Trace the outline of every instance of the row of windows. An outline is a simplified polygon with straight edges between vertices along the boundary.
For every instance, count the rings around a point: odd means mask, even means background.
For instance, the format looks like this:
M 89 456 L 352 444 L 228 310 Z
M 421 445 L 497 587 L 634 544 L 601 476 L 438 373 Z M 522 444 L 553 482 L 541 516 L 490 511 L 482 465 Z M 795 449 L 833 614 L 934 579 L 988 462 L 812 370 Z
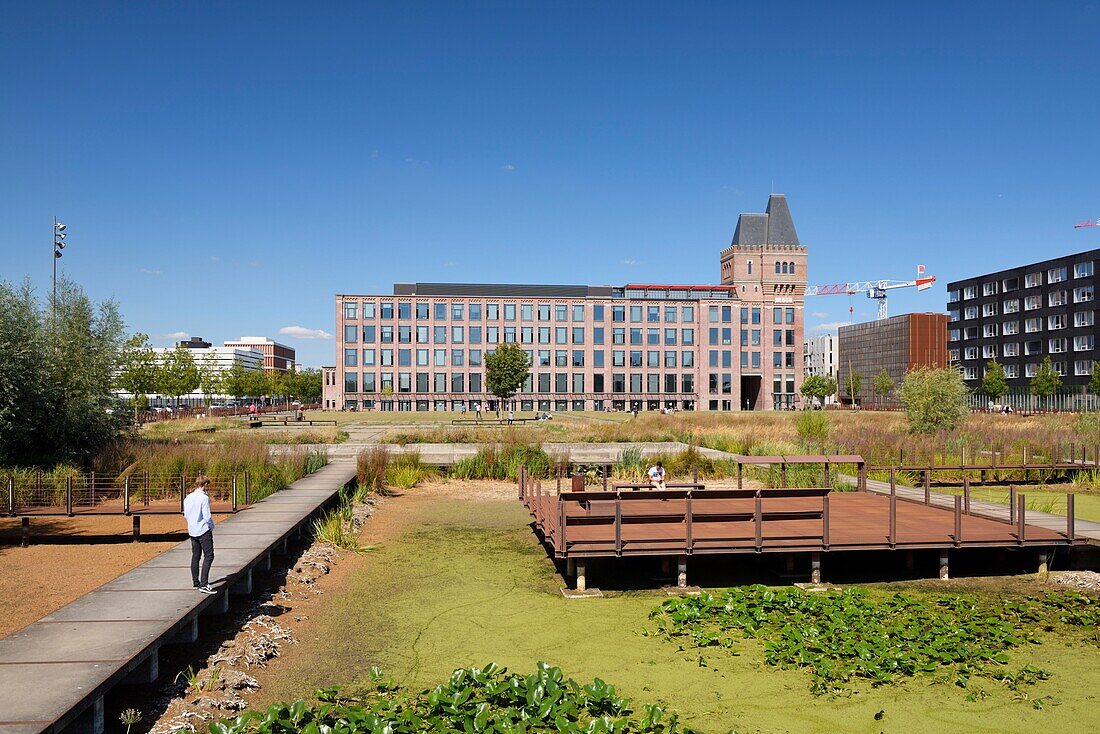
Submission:
M 442 372 L 425 373 L 397 372 L 388 372 L 376 373 L 372 372 L 356 373 L 345 373 L 345 393 L 408 393 L 412 392 L 461 393 L 480 393 L 484 390 L 482 373 Z M 608 384 L 612 393 L 630 393 L 670 393 L 693 393 L 695 389 L 695 376 L 691 373 L 644 374 L 636 373 L 613 373 L 608 380 L 606 375 L 598 374 L 592 376 L 592 391 L 598 393 L 607 391 Z M 518 392 L 527 394 L 552 392 L 581 394 L 586 392 L 587 375 L 583 373 L 539 373 L 530 375 Z
M 344 320 L 373 320 L 379 318 L 383 320 L 404 320 L 467 321 L 516 321 L 518 316 L 520 321 L 585 321 L 587 311 L 590 306 L 593 321 L 600 322 L 605 320 L 606 304 L 534 304 L 459 302 L 440 302 L 344 301 Z M 695 306 L 663 305 L 611 305 L 612 321 L 625 323 L 628 313 L 630 322 L 692 323 L 695 319 Z
M 483 356 L 491 353 L 480 350 L 448 349 L 362 349 L 346 348 L 344 352 L 344 366 L 414 366 L 482 366 Z M 636 367 L 643 366 L 643 354 L 645 366 L 656 367 L 660 366 L 671 367 L 691 367 L 695 367 L 695 352 L 688 350 L 680 352 L 673 350 L 611 350 L 611 366 L 626 366 L 629 353 L 629 365 Z M 545 350 L 529 351 L 525 350 L 533 366 L 585 367 L 587 354 L 585 350 Z M 594 350 L 591 354 L 592 367 L 601 368 L 605 366 L 605 350 Z
M 949 350 L 950 358 L 957 361 L 961 352 L 964 360 L 993 359 L 1000 357 L 1040 356 L 1046 353 L 1053 354 L 1068 353 L 1071 347 L 1073 352 L 1091 351 L 1095 349 L 1095 336 L 1091 334 L 1078 336 L 1073 338 L 1072 342 L 1066 338 L 1055 338 L 1045 341 L 1046 352 L 1044 352 L 1044 342 L 1040 340 L 1034 340 L 1023 342 L 1007 342 L 1001 345 L 993 344 L 984 345 L 980 347 L 967 347 L 963 350 L 955 349 Z
M 1078 376 L 1088 376 L 1092 374 L 1094 364 L 1094 360 L 1074 360 L 1073 365 L 1073 375 Z M 967 366 L 963 368 L 965 380 L 978 380 L 988 371 L 988 367 Z M 1003 367 L 1006 378 L 1012 379 L 1021 377 L 1020 364 L 1004 364 Z M 1032 362 L 1024 365 L 1022 376 L 1026 378 L 1033 378 L 1037 373 L 1041 365 L 1037 362 Z M 1052 366 L 1055 372 L 1062 376 L 1067 376 L 1068 363 L 1064 361 L 1052 361 Z
M 1057 307 L 1067 305 L 1070 301 L 1070 292 L 1066 290 L 1060 290 L 1047 293 L 1046 306 L 1051 307 Z M 1085 303 L 1094 301 L 1094 286 L 1083 286 L 1072 290 L 1072 303 Z M 1042 297 L 1038 295 L 1032 295 L 1023 299 L 1023 311 L 1037 310 L 1043 307 Z M 1003 312 L 1006 314 L 1019 313 L 1021 302 L 1020 298 L 1003 301 Z M 989 317 L 998 315 L 999 303 L 987 303 L 981 305 L 980 313 L 982 317 Z M 968 306 L 962 312 L 962 318 L 967 320 L 979 318 L 979 306 Z M 949 322 L 959 321 L 960 310 L 949 310 Z
M 708 322 L 713 323 L 732 323 L 733 311 L 733 306 L 723 306 L 713 305 L 708 307 Z M 740 324 L 762 324 L 763 309 L 759 307 L 741 307 L 740 314 Z M 784 324 L 795 325 L 795 308 L 789 308 L 775 307 L 773 311 L 772 324 L 777 325 Z
M 363 343 L 374 343 L 461 344 L 501 343 L 502 334 L 504 343 L 541 344 L 585 344 L 589 330 L 584 327 L 502 327 L 492 326 L 414 326 L 409 325 L 387 326 L 345 324 L 343 338 L 344 344 Z M 670 345 L 691 345 L 695 343 L 695 328 L 667 328 L 615 327 L 611 329 L 612 344 L 626 344 L 629 335 L 629 344 Z M 594 326 L 590 331 L 591 343 L 604 345 L 606 338 L 606 328 Z
M 708 393 L 713 394 L 732 394 L 733 377 L 732 373 L 708 373 Z M 792 374 L 785 376 L 777 376 L 773 378 L 772 390 L 773 394 L 795 394 L 795 378 Z
M 998 337 L 998 333 L 1008 336 L 1019 334 L 1021 323 L 1018 319 L 999 323 L 985 324 L 981 327 L 973 326 L 948 329 L 948 342 L 977 339 L 980 335 L 984 338 Z M 1045 323 L 1046 331 L 1054 331 L 1068 328 L 1070 321 L 1068 314 L 1053 314 L 1045 318 L 1041 317 L 1033 317 L 1023 320 L 1023 333 L 1037 333 L 1043 331 Z M 1074 328 L 1090 327 L 1094 325 L 1095 316 L 1094 311 L 1082 311 L 1073 313 L 1073 324 Z
M 1025 274 L 1023 281 L 1023 288 L 1041 287 L 1045 274 L 1048 285 L 1066 281 L 1067 277 L 1067 266 L 1060 266 L 1044 271 L 1037 271 Z M 990 296 L 1014 291 L 1020 289 L 1020 279 L 1017 275 L 998 281 L 992 281 L 981 284 L 981 296 Z M 1094 265 L 1092 261 L 1074 264 L 1072 271 L 1074 279 L 1094 276 Z M 978 285 L 964 287 L 961 294 L 963 300 L 978 298 L 979 289 Z M 948 298 L 950 304 L 960 301 L 960 292 L 956 290 L 950 290 Z
M 709 328 L 708 344 L 712 346 L 732 344 L 732 329 L 728 327 Z M 761 346 L 764 332 L 760 329 L 741 329 L 740 334 L 740 346 Z M 795 330 L 787 330 L 773 329 L 771 345 L 776 346 L 795 346 Z

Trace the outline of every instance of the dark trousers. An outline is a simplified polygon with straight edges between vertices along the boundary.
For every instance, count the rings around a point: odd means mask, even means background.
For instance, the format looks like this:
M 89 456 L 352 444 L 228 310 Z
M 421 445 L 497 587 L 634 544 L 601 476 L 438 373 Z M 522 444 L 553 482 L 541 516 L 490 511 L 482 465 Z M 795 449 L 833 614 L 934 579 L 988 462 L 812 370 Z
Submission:
M 204 586 L 208 584 L 210 570 L 214 557 L 214 548 L 212 532 L 209 530 L 201 536 L 190 538 L 192 550 L 191 571 L 194 586 Z M 200 555 L 202 559 L 201 576 L 200 578 Z

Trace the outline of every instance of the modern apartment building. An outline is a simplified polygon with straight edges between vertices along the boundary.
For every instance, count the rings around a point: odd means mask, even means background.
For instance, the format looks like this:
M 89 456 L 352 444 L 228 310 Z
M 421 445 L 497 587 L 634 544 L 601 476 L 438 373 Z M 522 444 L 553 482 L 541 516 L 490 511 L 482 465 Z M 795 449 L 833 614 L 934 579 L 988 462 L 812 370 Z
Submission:
M 807 338 L 803 343 L 803 360 L 805 376 L 818 375 L 837 378 L 838 352 L 838 337 L 834 334 L 826 334 L 815 337 Z M 826 405 L 835 402 L 835 396 L 826 397 Z
M 1097 331 L 1094 306 L 1096 281 L 1095 264 L 1100 257 L 1100 249 L 1079 253 L 948 283 L 948 339 L 950 359 L 961 366 L 968 386 L 978 388 L 989 362 L 994 359 L 1003 365 L 1010 389 L 1024 392 L 1045 356 L 1049 356 L 1055 369 L 1062 375 L 1064 387 L 1081 390 L 1088 383 L 1093 368 Z
M 861 376 L 861 386 L 855 398 L 857 403 L 896 402 L 895 395 L 881 396 L 874 394 L 874 377 L 884 369 L 898 387 L 908 371 L 922 366 L 942 368 L 948 365 L 947 336 L 947 316 L 939 313 L 911 313 L 863 323 L 841 326 L 838 332 L 838 396 L 842 403 L 851 403 L 847 387 L 849 374 L 856 373 Z
M 256 337 L 244 336 L 237 340 L 224 342 L 224 346 L 229 347 L 248 349 L 261 352 L 264 356 L 264 370 L 275 370 L 283 372 L 295 369 L 296 353 L 293 348 L 276 342 L 266 337 Z
M 529 378 L 509 407 L 521 410 L 653 410 L 665 408 L 718 411 L 775 409 L 798 404 L 802 376 L 803 300 L 805 291 L 807 251 L 798 240 L 785 197 L 772 194 L 766 212 L 741 214 L 730 246 L 719 253 L 719 285 L 629 284 L 622 286 L 399 283 L 386 295 L 340 294 L 336 296 L 337 363 L 324 399 L 346 409 L 415 410 L 496 409 L 496 401 L 484 388 L 484 358 L 500 343 L 514 342 L 527 352 L 532 366 Z

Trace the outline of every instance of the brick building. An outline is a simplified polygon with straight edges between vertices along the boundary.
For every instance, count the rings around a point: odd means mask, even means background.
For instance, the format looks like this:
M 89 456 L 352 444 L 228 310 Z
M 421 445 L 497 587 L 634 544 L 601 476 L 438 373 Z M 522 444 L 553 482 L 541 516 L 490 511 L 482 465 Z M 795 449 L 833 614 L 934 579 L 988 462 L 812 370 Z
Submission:
M 844 403 L 850 403 L 847 386 L 849 373 L 853 372 L 862 376 L 861 387 L 856 398 L 858 403 L 885 402 L 896 402 L 896 394 L 882 398 L 875 394 L 873 384 L 875 376 L 884 368 L 898 388 L 908 371 L 923 366 L 942 368 L 948 365 L 947 338 L 947 315 L 938 313 L 910 313 L 870 322 L 841 326 L 838 333 L 837 375 L 839 400 Z
M 484 386 L 484 357 L 499 343 L 514 342 L 529 354 L 532 374 L 508 408 L 552 411 L 659 409 L 726 411 L 778 409 L 799 404 L 802 375 L 803 307 L 808 252 L 798 239 L 784 195 L 771 195 L 766 212 L 741 214 L 730 246 L 720 252 L 720 285 L 628 284 L 623 286 L 397 283 L 387 295 L 337 294 L 336 299 L 337 362 L 326 388 L 326 407 L 407 411 L 497 408 Z

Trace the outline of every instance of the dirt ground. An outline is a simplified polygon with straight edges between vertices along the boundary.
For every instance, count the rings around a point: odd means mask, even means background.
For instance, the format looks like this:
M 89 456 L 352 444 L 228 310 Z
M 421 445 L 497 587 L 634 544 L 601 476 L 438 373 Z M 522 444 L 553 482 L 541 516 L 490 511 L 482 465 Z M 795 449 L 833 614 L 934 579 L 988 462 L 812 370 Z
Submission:
M 123 516 L 83 517 L 44 517 L 31 519 L 31 545 L 25 549 L 19 546 L 21 535 L 19 518 L 0 518 L 0 638 L 16 631 L 163 552 L 187 538 L 186 523 L 181 515 L 145 516 L 142 520 L 142 542 L 132 543 L 132 520 Z

